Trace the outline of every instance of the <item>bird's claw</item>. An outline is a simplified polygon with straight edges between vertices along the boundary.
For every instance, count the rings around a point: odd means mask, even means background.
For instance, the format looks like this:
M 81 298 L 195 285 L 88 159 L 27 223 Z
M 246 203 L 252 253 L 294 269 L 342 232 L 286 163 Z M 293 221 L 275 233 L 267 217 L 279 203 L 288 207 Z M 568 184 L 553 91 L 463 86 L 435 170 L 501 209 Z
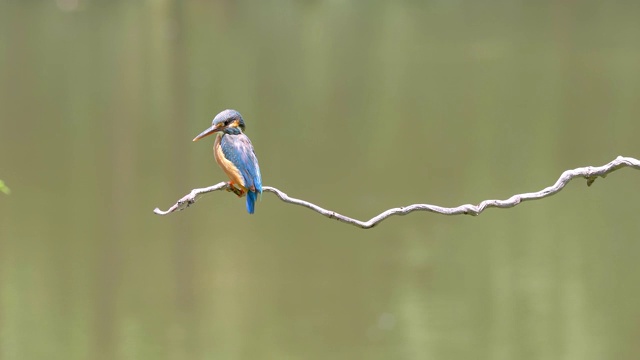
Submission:
M 233 184 L 229 183 L 225 191 L 232 192 L 238 196 L 238 197 L 242 197 L 244 195 L 244 191 L 235 187 Z

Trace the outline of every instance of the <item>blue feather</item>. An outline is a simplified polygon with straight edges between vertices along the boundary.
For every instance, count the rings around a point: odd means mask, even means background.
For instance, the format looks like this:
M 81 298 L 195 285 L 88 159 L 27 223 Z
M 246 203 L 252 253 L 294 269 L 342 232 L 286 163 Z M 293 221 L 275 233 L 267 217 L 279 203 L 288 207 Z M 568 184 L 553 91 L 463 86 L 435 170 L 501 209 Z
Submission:
M 257 199 L 257 193 L 255 192 L 249 191 L 247 194 L 246 206 L 249 214 L 253 214 L 255 210 L 255 203 Z
M 243 186 L 249 190 L 247 194 L 247 210 L 250 214 L 254 213 L 257 196 L 262 193 L 262 184 L 260 171 L 257 158 L 250 140 L 245 134 L 241 133 L 237 135 L 225 134 L 222 138 L 220 144 L 222 150 L 225 157 L 234 164 L 242 176 L 244 182 Z

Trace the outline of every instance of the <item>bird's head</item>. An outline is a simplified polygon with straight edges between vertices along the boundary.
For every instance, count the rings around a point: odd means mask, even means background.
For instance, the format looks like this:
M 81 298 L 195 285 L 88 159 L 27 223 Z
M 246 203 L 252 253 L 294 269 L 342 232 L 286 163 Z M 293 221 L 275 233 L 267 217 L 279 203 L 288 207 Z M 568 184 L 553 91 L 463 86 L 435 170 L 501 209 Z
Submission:
M 193 140 L 194 142 L 214 133 L 222 132 L 231 135 L 239 135 L 244 131 L 245 125 L 242 117 L 238 111 L 228 109 L 223 111 L 216 115 L 212 122 L 212 125 L 197 136 Z

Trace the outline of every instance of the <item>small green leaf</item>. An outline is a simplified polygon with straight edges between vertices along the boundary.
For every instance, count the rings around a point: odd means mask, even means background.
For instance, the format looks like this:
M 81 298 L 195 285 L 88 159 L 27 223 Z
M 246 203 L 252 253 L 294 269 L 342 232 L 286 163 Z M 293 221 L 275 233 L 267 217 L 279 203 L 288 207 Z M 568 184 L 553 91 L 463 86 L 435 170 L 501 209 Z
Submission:
M 1 192 L 8 195 L 11 191 L 10 190 L 1 179 L 0 181 L 0 192 Z

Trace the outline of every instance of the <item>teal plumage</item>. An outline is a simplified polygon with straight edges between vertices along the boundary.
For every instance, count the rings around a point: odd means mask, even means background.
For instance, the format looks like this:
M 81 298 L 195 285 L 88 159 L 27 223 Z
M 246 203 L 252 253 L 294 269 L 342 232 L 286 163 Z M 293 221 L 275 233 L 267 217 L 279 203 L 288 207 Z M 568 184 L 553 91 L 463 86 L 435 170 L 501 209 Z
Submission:
M 254 213 L 257 194 L 262 193 L 262 185 L 260 169 L 258 163 L 251 141 L 243 132 L 237 135 L 223 134 L 220 140 L 220 146 L 225 158 L 230 161 L 241 174 L 243 182 L 241 185 L 248 189 L 246 202 L 247 210 L 250 214 Z

